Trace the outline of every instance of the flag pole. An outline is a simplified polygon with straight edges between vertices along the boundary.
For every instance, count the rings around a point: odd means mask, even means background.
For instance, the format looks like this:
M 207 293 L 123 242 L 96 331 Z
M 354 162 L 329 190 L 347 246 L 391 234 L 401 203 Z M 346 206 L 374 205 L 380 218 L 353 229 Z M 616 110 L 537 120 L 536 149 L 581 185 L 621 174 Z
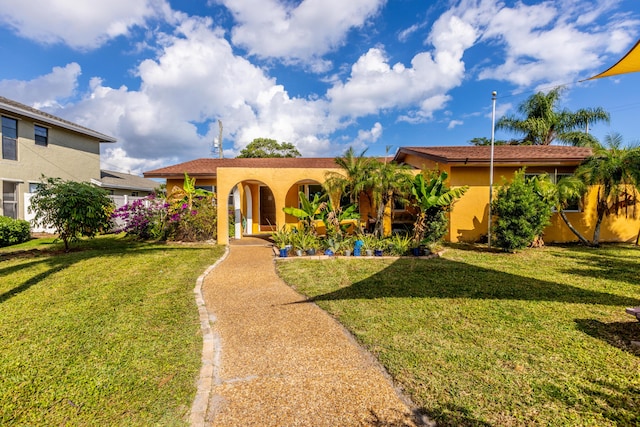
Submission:
M 490 166 L 489 189 L 489 199 L 488 222 L 488 247 L 491 248 L 491 236 L 492 214 L 492 208 L 491 206 L 493 198 L 493 180 L 494 158 L 494 148 L 495 126 L 495 111 L 497 92 L 493 90 L 492 95 L 492 118 L 491 137 L 490 160 Z

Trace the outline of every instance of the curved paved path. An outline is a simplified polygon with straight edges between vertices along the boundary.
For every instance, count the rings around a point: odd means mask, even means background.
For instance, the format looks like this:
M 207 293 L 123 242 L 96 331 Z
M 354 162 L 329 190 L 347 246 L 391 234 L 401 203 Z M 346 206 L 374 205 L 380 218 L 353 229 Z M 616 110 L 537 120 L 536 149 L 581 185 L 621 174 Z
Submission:
M 209 426 L 413 426 L 411 412 L 373 358 L 359 347 L 347 332 L 332 318 L 313 304 L 301 302 L 304 298 L 282 282 L 275 273 L 272 248 L 262 239 L 243 239 L 230 247 L 228 257 L 210 272 L 204 280 L 203 293 L 207 309 L 214 320 L 212 327 L 216 343 L 213 384 L 204 421 Z

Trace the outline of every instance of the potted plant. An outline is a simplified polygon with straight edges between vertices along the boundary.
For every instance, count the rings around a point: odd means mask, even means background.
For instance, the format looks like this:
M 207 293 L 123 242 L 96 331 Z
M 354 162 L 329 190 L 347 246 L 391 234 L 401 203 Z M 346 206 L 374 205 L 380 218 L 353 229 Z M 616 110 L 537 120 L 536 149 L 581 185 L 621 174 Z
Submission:
M 370 234 L 365 234 L 361 236 L 360 235 L 360 239 L 363 243 L 362 248 L 365 252 L 367 256 L 373 256 L 373 252 L 374 248 L 377 244 L 378 239 L 374 235 Z
M 303 247 L 307 254 L 308 255 L 315 255 L 317 250 L 320 246 L 320 243 L 315 235 L 309 234 L 305 234 L 305 240 L 304 245 Z
M 331 256 L 338 253 L 341 249 L 342 243 L 339 239 L 335 238 L 329 238 L 325 240 L 325 255 L 327 255 Z
M 292 242 L 291 242 L 294 250 L 297 256 L 302 256 L 304 252 L 304 244 L 305 234 L 302 232 L 294 228 L 292 238 Z
M 293 233 L 287 229 L 284 225 L 280 230 L 272 233 L 271 237 L 274 242 L 274 244 L 279 250 L 279 257 L 286 257 L 289 249 L 291 249 L 292 245 L 292 237 Z
M 353 250 L 353 239 L 350 237 L 346 237 L 342 242 L 343 252 L 344 256 L 351 256 L 351 254 Z
M 394 234 L 388 241 L 388 245 L 391 255 L 398 256 L 402 256 L 406 254 L 413 243 L 411 237 L 405 234 Z

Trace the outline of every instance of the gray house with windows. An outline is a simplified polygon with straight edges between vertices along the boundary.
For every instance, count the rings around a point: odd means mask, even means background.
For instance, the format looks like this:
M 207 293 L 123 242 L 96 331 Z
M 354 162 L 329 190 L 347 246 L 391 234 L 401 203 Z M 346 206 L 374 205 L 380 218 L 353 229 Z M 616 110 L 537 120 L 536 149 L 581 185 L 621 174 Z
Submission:
M 101 181 L 100 158 L 100 143 L 115 143 L 116 139 L 98 132 L 9 99 L 0 96 L 0 115 L 2 121 L 0 155 L 0 185 L 2 189 L 0 204 L 0 215 L 20 219 L 30 219 L 27 210 L 30 197 L 43 176 L 54 177 L 81 182 Z

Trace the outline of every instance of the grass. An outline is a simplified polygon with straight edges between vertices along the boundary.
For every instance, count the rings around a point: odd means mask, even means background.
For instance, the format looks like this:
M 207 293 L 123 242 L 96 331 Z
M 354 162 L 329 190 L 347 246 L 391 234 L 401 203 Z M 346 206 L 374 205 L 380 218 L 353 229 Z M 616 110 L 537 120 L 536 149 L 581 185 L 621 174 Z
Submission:
M 361 343 L 373 352 L 424 413 L 444 426 L 518 426 L 522 425 L 587 426 L 640 425 L 640 352 L 630 341 L 640 341 L 640 323 L 624 312 L 624 307 L 640 305 L 640 248 L 629 246 L 608 246 L 598 249 L 575 247 L 548 247 L 509 254 L 472 250 L 464 246 L 449 247 L 441 259 L 336 259 L 325 262 L 301 260 L 276 264 L 280 275 L 291 285 L 333 315 L 350 330 Z
M 202 345 L 199 322 L 193 291 L 196 278 L 222 254 L 223 248 L 206 245 L 155 244 L 132 242 L 116 236 L 108 236 L 81 242 L 70 253 L 64 253 L 62 245 L 50 239 L 40 239 L 0 250 L 0 425 L 171 425 L 186 425 L 191 403 L 195 395 Z

